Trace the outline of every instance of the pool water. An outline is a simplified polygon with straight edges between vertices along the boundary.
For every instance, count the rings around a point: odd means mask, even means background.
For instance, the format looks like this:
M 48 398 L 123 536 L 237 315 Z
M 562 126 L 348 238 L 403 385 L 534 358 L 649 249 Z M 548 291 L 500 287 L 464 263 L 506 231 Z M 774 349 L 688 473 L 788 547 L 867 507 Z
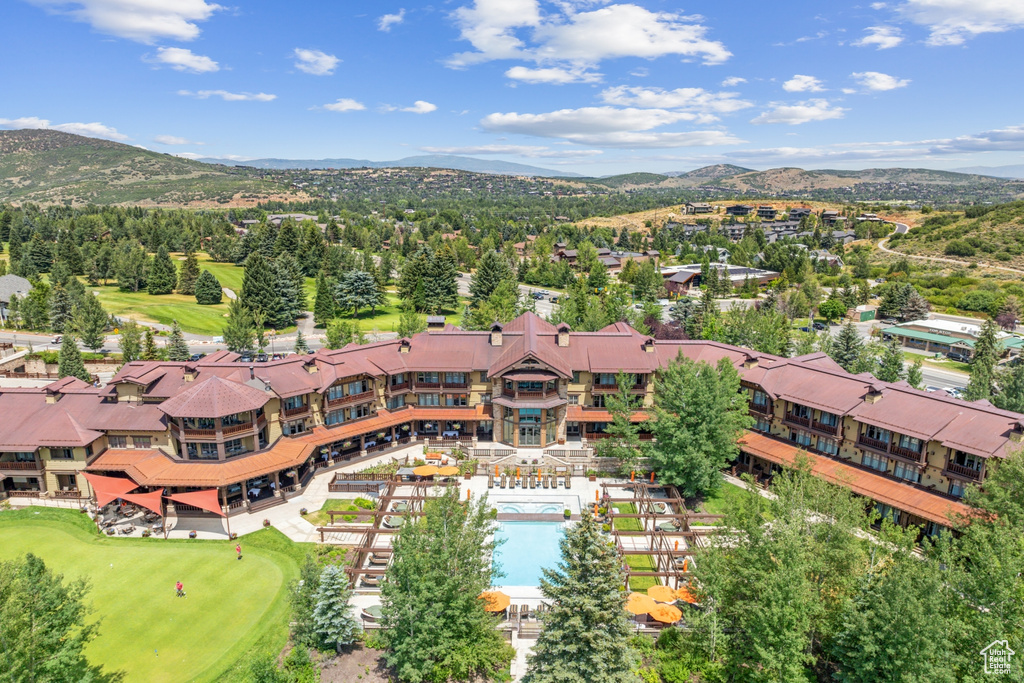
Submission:
M 562 514 L 565 506 L 561 504 L 541 503 L 526 502 L 513 504 L 505 503 L 498 503 L 497 508 L 501 513 L 524 514 Z
M 560 560 L 559 542 L 562 536 L 563 522 L 501 522 L 495 535 L 497 540 L 505 539 L 495 550 L 493 560 L 495 567 L 500 567 L 506 576 L 494 578 L 493 584 L 497 586 L 539 586 L 542 568 L 554 568 Z

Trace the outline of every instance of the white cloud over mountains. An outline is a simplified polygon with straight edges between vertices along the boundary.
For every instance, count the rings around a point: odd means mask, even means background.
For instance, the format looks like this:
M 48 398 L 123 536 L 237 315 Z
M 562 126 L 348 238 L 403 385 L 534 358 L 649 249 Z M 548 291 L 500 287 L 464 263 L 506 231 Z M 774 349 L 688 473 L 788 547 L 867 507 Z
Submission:
M 160 47 L 152 61 L 156 63 L 166 65 L 175 70 L 196 73 L 207 73 L 219 71 L 220 67 L 218 63 L 209 57 L 192 53 L 189 49 L 173 47 Z
M 52 124 L 49 120 L 36 117 L 22 117 L 14 119 L 0 118 L 0 127 L 10 129 L 49 129 L 74 134 L 92 137 L 96 137 L 119 141 L 128 140 L 128 136 L 120 133 L 114 128 L 98 122 L 84 123 L 76 122 L 72 123 Z
M 333 74 L 334 70 L 341 61 L 338 57 L 318 50 L 299 48 L 294 48 L 293 55 L 296 60 L 295 65 L 299 70 L 312 75 L 323 76 Z
M 86 23 L 99 32 L 149 44 L 161 39 L 189 41 L 198 37 L 200 33 L 198 23 L 208 20 L 215 12 L 224 8 L 219 5 L 201 0 L 29 0 L 55 13 L 69 16 L 78 21 Z
M 479 156 L 492 155 L 513 155 L 531 158 L 582 158 L 595 156 L 603 154 L 602 150 L 584 149 L 552 149 L 546 146 L 513 145 L 507 144 L 491 144 L 489 145 L 461 146 L 440 147 L 436 146 L 425 146 L 420 148 L 422 151 L 439 154 L 466 155 L 475 155 Z

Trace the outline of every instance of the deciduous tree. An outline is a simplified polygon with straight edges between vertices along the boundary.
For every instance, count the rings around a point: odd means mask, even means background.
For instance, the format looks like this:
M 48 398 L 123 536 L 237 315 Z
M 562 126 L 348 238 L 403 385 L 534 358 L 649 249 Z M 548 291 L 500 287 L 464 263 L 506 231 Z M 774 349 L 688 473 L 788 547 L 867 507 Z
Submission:
M 105 339 L 105 334 L 108 323 L 108 317 L 97 297 L 89 291 L 82 299 L 80 304 L 76 307 L 73 318 L 73 326 L 85 346 L 95 351 L 103 346 Z
M 119 340 L 119 346 L 121 350 L 123 363 L 126 363 L 141 359 L 141 351 L 142 331 L 138 324 L 133 320 L 126 320 L 121 325 Z

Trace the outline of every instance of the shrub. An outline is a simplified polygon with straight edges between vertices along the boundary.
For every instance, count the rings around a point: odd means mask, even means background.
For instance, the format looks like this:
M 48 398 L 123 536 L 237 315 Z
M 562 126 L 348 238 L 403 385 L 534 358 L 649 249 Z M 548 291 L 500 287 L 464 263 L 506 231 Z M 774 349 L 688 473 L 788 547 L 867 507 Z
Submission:
M 952 240 L 946 244 L 944 251 L 946 255 L 962 256 L 969 257 L 974 256 L 976 252 L 975 248 L 963 240 Z
M 375 503 L 367 498 L 359 497 L 354 500 L 354 504 L 357 508 L 365 510 L 371 510 L 375 508 Z

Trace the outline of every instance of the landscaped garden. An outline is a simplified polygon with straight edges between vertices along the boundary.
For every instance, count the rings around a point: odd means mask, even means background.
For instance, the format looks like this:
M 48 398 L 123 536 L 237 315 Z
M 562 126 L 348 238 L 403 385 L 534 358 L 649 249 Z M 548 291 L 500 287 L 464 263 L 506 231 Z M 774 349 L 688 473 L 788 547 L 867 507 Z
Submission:
M 302 518 L 315 526 L 323 526 L 328 524 L 332 521 L 327 511 L 343 511 L 374 510 L 374 502 L 365 498 L 356 498 L 355 500 L 349 499 L 327 499 L 319 510 L 310 512 Z M 335 522 L 340 520 L 347 523 L 352 522 L 361 522 L 368 523 L 373 520 L 370 516 L 344 515 L 340 517 L 335 516 Z
M 87 577 L 91 587 L 85 601 L 94 610 L 87 621 L 101 620 L 98 637 L 85 648 L 90 662 L 103 665 L 106 671 L 124 671 L 127 681 L 242 681 L 253 653 L 280 650 L 286 642 L 288 615 L 287 584 L 298 576 L 298 567 L 307 548 L 291 541 L 272 528 L 248 535 L 242 541 L 244 559 L 236 560 L 233 541 L 199 541 L 152 539 L 110 539 L 97 535 L 93 523 L 80 512 L 47 508 L 31 508 L 0 512 L 0 562 L 32 553 L 44 560 L 48 568 L 68 579 Z M 175 582 L 182 581 L 187 597 L 178 599 L 175 594 Z

